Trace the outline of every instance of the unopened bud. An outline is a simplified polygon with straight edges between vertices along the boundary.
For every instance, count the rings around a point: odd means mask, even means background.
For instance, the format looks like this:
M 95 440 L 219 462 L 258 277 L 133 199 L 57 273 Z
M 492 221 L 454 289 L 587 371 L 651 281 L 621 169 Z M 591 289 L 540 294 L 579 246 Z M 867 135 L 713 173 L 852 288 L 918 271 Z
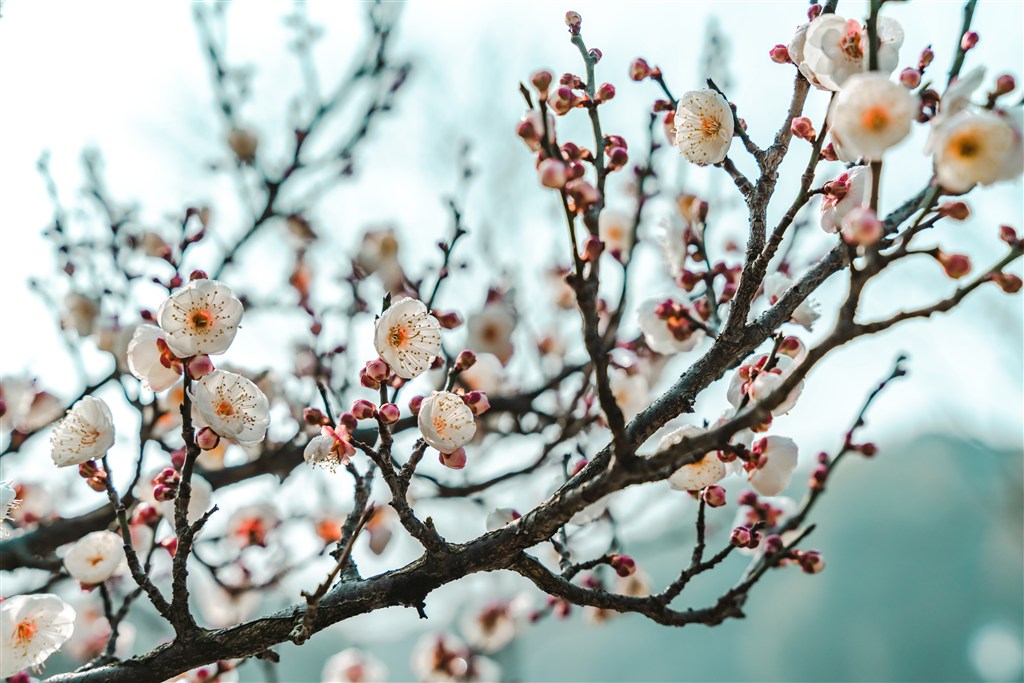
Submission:
M 539 176 L 540 182 L 544 187 L 555 189 L 559 189 L 563 188 L 569 179 L 569 169 L 562 161 L 553 158 L 549 158 L 540 162 L 537 168 Z
M 808 9 L 807 17 L 808 16 L 808 21 L 812 21 L 818 17 L 821 13 L 823 8 L 820 4 L 812 4 Z
M 959 279 L 967 275 L 971 272 L 971 263 L 968 257 L 963 254 L 949 254 L 939 250 L 935 256 L 936 260 L 942 265 L 943 269 L 947 276 L 953 279 Z
M 176 494 L 177 488 L 162 484 L 157 484 L 153 490 L 153 495 L 154 499 L 161 502 L 166 501 L 173 500 Z
M 172 536 L 166 539 L 165 539 L 159 543 L 159 546 L 166 550 L 172 558 L 176 555 L 178 544 L 178 540 L 176 536 Z
M 213 372 L 215 368 L 213 363 L 207 354 L 192 356 L 186 363 L 186 368 L 189 376 L 193 379 L 199 379 Z
M 106 491 L 107 473 L 101 469 L 97 474 L 87 479 L 86 484 L 95 491 L 100 492 Z
M 615 97 L 616 91 L 613 85 L 609 83 L 603 83 L 598 88 L 595 95 L 595 99 L 598 103 L 609 101 Z
M 551 72 L 546 70 L 540 70 L 531 75 L 531 82 L 541 96 L 546 97 L 550 85 L 553 79 L 553 76 Z
M 186 448 L 182 447 L 172 452 L 170 458 L 171 466 L 175 469 L 180 471 L 184 465 L 187 454 Z
M 338 424 L 350 432 L 354 431 L 358 425 L 358 421 L 354 414 L 350 412 L 345 412 L 340 415 L 338 419 Z
M 901 85 L 908 89 L 915 89 L 920 85 L 921 79 L 921 73 L 916 69 L 908 67 L 901 72 L 899 77 Z
M 821 150 L 820 156 L 821 159 L 827 161 L 838 161 L 838 155 L 835 150 L 834 143 L 830 143 Z
M 460 448 L 450 454 L 440 453 L 439 458 L 442 465 L 451 469 L 460 470 L 464 468 L 467 461 L 467 457 L 465 449 L 460 447 Z
M 1005 225 L 1001 225 L 999 234 L 1001 240 L 1010 245 L 1016 244 L 1019 240 L 1017 233 L 1011 226 Z
M 720 486 L 711 486 L 704 489 L 702 493 L 702 498 L 707 505 L 711 507 L 720 507 L 726 505 L 726 492 L 724 488 Z
M 815 142 L 816 134 L 813 124 L 809 118 L 801 116 L 793 119 L 791 123 L 791 131 L 794 136 L 810 142 Z
M 312 426 L 323 426 L 329 424 L 329 419 L 325 416 L 323 412 L 316 408 L 312 407 L 308 407 L 303 410 L 303 422 Z
M 396 423 L 400 416 L 400 409 L 396 404 L 390 403 L 384 403 L 378 410 L 378 417 L 384 424 L 388 425 Z
M 642 58 L 637 58 L 630 64 L 629 71 L 629 75 L 632 81 L 642 81 L 651 75 L 651 69 L 648 63 Z
M 459 353 L 454 364 L 454 370 L 457 372 L 462 372 L 467 370 L 474 366 L 477 360 L 475 353 L 467 349 Z
M 740 505 L 751 506 L 756 506 L 759 501 L 757 494 L 752 490 L 747 490 L 739 495 L 738 502 Z
M 1014 274 L 998 272 L 991 275 L 991 280 L 1006 293 L 1013 294 L 1021 291 L 1022 285 L 1022 279 Z
M 973 31 L 969 31 L 963 35 L 961 41 L 961 48 L 963 51 L 967 51 L 975 47 L 979 41 L 980 37 L 979 34 Z
M 603 52 L 598 48 L 592 48 L 588 51 L 588 55 L 592 58 L 594 64 L 596 64 L 600 61 L 603 56 Z
M 812 471 L 809 484 L 812 489 L 818 490 L 823 489 L 827 479 L 829 471 L 828 465 L 820 464 Z
M 460 326 L 463 322 L 462 317 L 457 312 L 451 311 L 453 312 L 441 313 L 435 312 L 434 314 L 440 325 L 444 329 L 454 329 Z
M 470 407 L 474 415 L 480 415 L 487 411 L 491 407 L 486 393 L 479 391 L 471 391 L 463 397 L 464 402 Z
M 565 15 L 565 24 L 568 26 L 570 34 L 575 36 L 580 34 L 582 19 L 580 13 L 573 11 L 568 11 Z
M 753 536 L 751 529 L 744 524 L 733 529 L 730 536 L 730 541 L 732 545 L 743 548 L 750 547 Z
M 209 427 L 207 426 L 199 430 L 195 438 L 196 445 L 203 450 L 211 450 L 217 447 L 220 441 L 220 436 Z
M 783 539 L 779 535 L 773 534 L 765 537 L 764 542 L 764 550 L 767 555 L 772 555 L 781 552 L 784 547 Z
M 919 71 L 924 71 L 932 62 L 934 58 L 934 53 L 929 46 L 922 51 L 919 58 Z
M 868 457 L 872 457 L 876 455 L 878 451 L 877 446 L 873 443 L 868 442 L 859 446 L 858 449 L 864 456 Z
M 598 237 L 592 236 L 587 238 L 584 247 L 582 257 L 583 260 L 589 262 L 596 262 L 599 258 L 603 250 L 604 246 Z
M 962 221 L 967 219 L 970 215 L 970 208 L 964 201 L 957 201 L 944 204 L 938 207 L 937 211 L 940 216 L 947 217 L 956 220 Z
M 95 461 L 90 460 L 79 465 L 79 475 L 83 478 L 87 479 L 95 475 L 100 470 Z
M 817 550 L 803 551 L 797 558 L 802 570 L 806 573 L 811 574 L 816 574 L 821 572 L 825 567 L 825 563 L 820 553 Z
M 636 570 L 636 563 L 630 556 L 618 554 L 613 554 L 609 556 L 609 564 L 616 572 L 619 576 L 624 578 L 633 575 Z
M 778 64 L 784 64 L 790 62 L 791 60 L 787 46 L 780 44 L 776 44 L 770 51 L 770 57 L 772 61 Z
M 367 362 L 365 367 L 366 377 L 371 381 L 379 383 L 386 381 L 390 375 L 390 369 L 386 362 L 379 358 Z
M 415 416 L 419 413 L 421 405 L 425 397 L 421 395 L 416 395 L 411 398 L 408 405 L 410 410 L 411 414 Z
M 1015 78 L 1009 74 L 1005 74 L 998 76 L 993 94 L 998 97 L 1012 92 L 1016 87 Z
M 372 419 L 376 414 L 376 406 L 371 402 L 365 399 L 358 399 L 353 404 L 350 412 L 356 420 Z

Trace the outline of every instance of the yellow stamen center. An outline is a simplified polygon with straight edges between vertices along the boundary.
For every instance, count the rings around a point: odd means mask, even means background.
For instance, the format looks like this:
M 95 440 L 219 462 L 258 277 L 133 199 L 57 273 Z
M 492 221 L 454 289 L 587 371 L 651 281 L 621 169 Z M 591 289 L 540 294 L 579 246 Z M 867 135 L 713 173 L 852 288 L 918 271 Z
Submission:
M 880 132 L 888 126 L 890 118 L 888 111 L 883 107 L 877 106 L 865 110 L 862 115 L 862 125 L 867 129 L 873 132 Z
M 704 136 L 708 138 L 715 137 L 721 129 L 721 122 L 717 119 L 709 117 L 706 117 L 701 119 L 701 131 Z
M 189 320 L 194 330 L 199 331 L 205 331 L 211 328 L 215 321 L 215 317 L 213 313 L 205 309 L 201 309 L 190 312 Z
M 36 622 L 29 620 L 25 620 L 18 623 L 14 630 L 14 640 L 20 644 L 25 644 L 31 641 L 36 635 L 38 628 Z

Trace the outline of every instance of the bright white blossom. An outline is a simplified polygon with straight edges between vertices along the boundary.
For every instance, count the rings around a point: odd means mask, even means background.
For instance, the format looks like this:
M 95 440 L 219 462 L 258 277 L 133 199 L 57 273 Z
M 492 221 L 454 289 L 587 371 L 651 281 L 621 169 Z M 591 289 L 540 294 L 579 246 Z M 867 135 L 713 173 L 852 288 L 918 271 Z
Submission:
M 64 565 L 71 577 L 84 585 L 94 585 L 103 583 L 122 567 L 125 562 L 125 556 L 122 537 L 110 531 L 102 530 L 87 534 L 71 545 L 64 557 Z
M 492 603 L 478 609 L 467 611 L 461 622 L 461 632 L 469 644 L 479 651 L 486 653 L 494 653 L 502 649 L 514 639 L 518 631 L 518 626 L 511 609 L 511 603 L 506 601 Z
M 671 487 L 678 490 L 691 491 L 696 491 L 715 484 L 726 476 L 727 472 L 725 465 L 715 452 L 709 452 L 704 454 L 699 461 L 682 466 L 671 475 L 668 480 Z M 658 453 L 682 442 L 686 438 L 693 438 L 704 434 L 707 430 L 691 425 L 685 425 L 663 436 L 657 447 Z
M 73 330 L 81 337 L 87 337 L 93 333 L 100 310 L 99 302 L 92 298 L 78 292 L 69 292 L 64 299 L 62 311 L 62 328 Z
M 769 357 L 768 355 L 761 355 L 742 365 L 733 376 L 727 391 L 727 399 L 737 410 L 748 401 L 755 402 L 767 396 L 786 379 L 795 366 L 793 359 L 785 355 L 778 354 L 772 368 L 765 370 Z M 803 389 L 804 383 L 802 379 L 782 403 L 771 411 L 774 416 L 784 415 L 793 408 Z
M 54 429 L 51 435 L 51 457 L 58 467 L 77 465 L 102 457 L 114 443 L 115 432 L 110 409 L 102 399 L 86 396 L 74 404 L 66 416 Z
M 612 368 L 609 373 L 609 383 L 611 391 L 626 421 L 630 421 L 642 410 L 648 405 L 649 391 L 649 385 L 647 379 L 638 372 L 630 373 L 620 368 Z
M 401 291 L 405 275 L 398 260 L 399 242 L 393 229 L 389 227 L 384 229 L 370 230 L 364 233 L 361 245 L 354 259 L 356 265 L 368 275 L 375 274 L 380 278 L 386 290 L 393 293 Z
M 463 683 L 484 682 L 491 683 L 500 679 L 500 670 L 496 664 L 488 658 L 473 654 L 463 641 L 453 635 L 437 633 L 424 635 L 414 648 L 411 660 L 411 668 L 417 679 L 423 683 L 439 683 L 456 682 Z
M 381 661 L 365 652 L 354 648 L 348 648 L 331 657 L 326 661 L 322 674 L 322 683 L 382 683 L 388 679 L 388 669 Z
M 65 404 L 53 394 L 38 388 L 35 380 L 26 376 L 5 376 L 0 383 L 0 398 L 5 406 L 6 412 L 1 421 L 4 432 L 12 428 L 26 434 L 39 429 L 60 418 L 64 412 Z
M 203 421 L 218 435 L 234 440 L 243 445 L 262 443 L 269 425 L 269 401 L 263 392 L 250 380 L 240 375 L 216 369 L 197 382 L 193 398 L 193 404 Z
M 169 363 L 170 367 L 164 364 L 163 359 L 172 360 L 162 351 L 160 341 L 167 342 L 166 335 L 158 326 L 142 324 L 136 328 L 127 350 L 127 357 L 129 369 L 134 376 L 142 381 L 144 387 L 154 392 L 160 392 L 170 387 L 180 379 L 182 372 L 181 363 Z
M 488 514 L 485 520 L 485 527 L 487 532 L 495 531 L 518 519 L 520 516 L 513 508 L 497 508 Z
M 868 204 L 871 184 L 871 172 L 869 166 L 856 166 L 846 171 L 826 185 L 827 191 L 822 195 L 821 210 L 821 225 L 824 231 L 830 233 L 835 233 L 840 230 L 844 218 L 853 210 Z
M 468 348 L 477 353 L 490 353 L 497 357 L 503 365 L 508 363 L 514 350 L 511 338 L 516 326 L 517 320 L 513 311 L 503 301 L 497 300 L 488 303 L 478 312 L 470 316 L 467 321 L 468 338 L 467 343 Z
M 875 72 L 852 75 L 834 101 L 829 116 L 832 136 L 851 157 L 872 161 L 880 160 L 884 152 L 899 143 L 909 134 L 912 122 L 917 114 L 916 100 L 904 87 L 891 81 L 883 74 Z
M 1022 145 L 1022 132 L 1020 124 L 1004 112 L 966 109 L 944 120 L 934 129 L 931 144 L 934 154 L 935 171 L 939 182 L 946 190 L 958 193 L 966 192 L 976 185 L 989 185 L 1019 176 L 1024 166 L 1024 149 Z
M 461 372 L 459 376 L 459 382 L 469 389 L 483 392 L 487 394 L 497 394 L 503 391 L 507 382 L 504 366 L 496 356 L 490 353 L 480 353 L 476 355 L 476 360 L 471 367 Z
M 11 511 L 18 509 L 21 502 L 17 497 L 16 489 L 7 482 L 0 482 L 0 525 L 12 519 Z M 5 526 L 0 526 L 0 538 L 9 534 Z
M 0 603 L 0 641 L 3 647 L 3 655 L 0 659 L 0 678 L 10 677 L 23 670 L 33 667 L 38 667 L 67 641 L 74 629 L 75 609 L 55 594 L 37 594 L 33 595 L 20 595 L 9 598 Z
M 632 244 L 632 228 L 633 216 L 626 212 L 614 209 L 605 209 L 600 212 L 598 223 L 600 240 L 604 243 L 606 250 L 614 257 L 620 260 L 628 259 Z
M 166 340 L 172 352 L 181 359 L 202 354 L 223 354 L 233 341 L 243 314 L 243 306 L 226 285 L 214 280 L 197 279 L 172 294 L 159 308 L 157 318 L 160 327 L 167 335 Z
M 338 466 L 347 464 L 351 456 L 355 454 L 355 449 L 351 442 L 349 433 L 344 426 L 339 425 L 334 428 L 327 426 L 322 427 L 321 434 L 312 438 L 304 449 L 303 456 L 306 463 L 313 467 L 323 465 L 333 472 Z
M 722 94 L 710 89 L 685 92 L 680 99 L 675 116 L 675 143 L 681 153 L 688 161 L 700 165 L 716 164 L 724 160 L 730 147 L 734 131 L 733 113 L 727 100 Z
M 796 444 L 791 438 L 775 436 L 768 436 L 754 443 L 751 452 L 758 458 L 756 469 L 752 470 L 748 477 L 750 483 L 759 494 L 766 496 L 774 496 L 783 492 L 789 485 L 798 461 L 798 449 Z
M 426 306 L 423 302 L 410 298 L 404 298 L 392 303 L 376 322 L 375 335 L 375 350 L 399 377 L 409 379 L 417 376 L 428 370 L 441 348 L 440 324 L 437 319 L 428 313 Z
M 692 324 L 693 315 L 686 305 L 667 299 L 649 299 L 640 305 L 638 316 L 639 325 L 648 346 L 657 353 L 668 354 L 691 351 L 703 341 L 706 333 Z
M 280 517 L 275 506 L 266 502 L 258 502 L 238 508 L 229 518 L 227 522 L 227 534 L 230 540 L 241 547 L 246 547 L 252 545 L 265 547 L 268 534 L 280 524 Z
M 866 71 L 869 41 L 866 27 L 855 20 L 847 20 L 834 14 L 822 14 L 807 25 L 802 41 L 800 29 L 793 41 L 797 44 L 796 56 L 791 50 L 790 56 L 812 83 L 822 88 L 835 91 L 843 89 L 851 78 Z M 904 33 L 900 24 L 891 18 L 882 16 L 878 20 L 878 69 L 885 75 L 892 73 L 898 63 L 898 52 L 904 40 Z
M 428 445 L 445 454 L 450 454 L 470 441 L 477 431 L 472 411 L 458 395 L 447 391 L 435 392 L 422 401 L 418 417 L 418 425 L 424 439 Z
M 766 276 L 763 282 L 764 292 L 769 304 L 773 306 L 789 290 L 794 282 L 782 273 L 775 272 Z M 819 306 L 816 301 L 806 297 L 791 315 L 790 321 L 811 330 L 814 324 L 820 316 Z
M 958 77 L 951 82 L 942 96 L 940 102 L 940 111 L 932 120 L 933 126 L 937 126 L 955 114 L 969 107 L 971 103 L 971 97 L 984 80 L 985 72 L 985 66 L 977 66 L 969 72 Z

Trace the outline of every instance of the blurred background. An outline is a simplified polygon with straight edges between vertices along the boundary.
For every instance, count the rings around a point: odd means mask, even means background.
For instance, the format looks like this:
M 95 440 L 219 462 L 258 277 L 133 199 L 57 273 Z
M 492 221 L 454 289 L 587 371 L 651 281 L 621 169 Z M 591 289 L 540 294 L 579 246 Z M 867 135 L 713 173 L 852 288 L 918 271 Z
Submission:
M 910 376 L 889 388 L 872 407 L 864 435 L 881 447 L 873 461 L 851 458 L 839 468 L 816 512 L 812 545 L 822 550 L 829 568 L 812 578 L 792 569 L 772 572 L 752 595 L 745 620 L 673 630 L 627 615 L 595 626 L 577 609 L 566 620 L 544 619 L 496 656 L 505 680 L 701 680 L 900 681 L 1022 680 L 1024 607 L 1024 431 L 1024 333 L 1020 299 L 985 286 L 954 312 L 857 342 L 832 355 L 812 374 L 797 409 L 776 423 L 800 444 L 805 470 L 819 450 L 835 452 L 867 393 L 887 374 L 897 353 L 908 353 Z M 806 2 L 651 3 L 419 2 L 388 5 L 400 14 L 392 51 L 413 68 L 389 113 L 373 127 L 352 163 L 352 173 L 329 188 L 306 216 L 326 240 L 309 257 L 325 271 L 357 248 L 367 227 L 391 225 L 400 239 L 405 267 L 421 271 L 437 259 L 432 245 L 450 233 L 449 197 L 458 197 L 469 232 L 459 256 L 473 265 L 455 275 L 440 300 L 446 309 L 471 310 L 482 305 L 488 285 L 515 282 L 516 305 L 534 327 L 551 323 L 534 303 L 552 298 L 544 274 L 566 251 L 557 196 L 538 186 L 531 156 L 513 131 L 525 108 L 518 87 L 538 68 L 579 73 L 583 67 L 562 23 L 566 9 L 581 12 L 586 43 L 603 51 L 597 79 L 615 84 L 617 98 L 602 107 L 603 131 L 624 136 L 637 163 L 646 149 L 648 112 L 661 93 L 652 82 L 631 83 L 627 65 L 638 55 L 661 67 L 675 94 L 700 87 L 710 74 L 737 105 L 754 141 L 767 141 L 783 119 L 792 87 L 792 67 L 772 64 L 767 53 L 806 20 Z M 53 203 L 35 167 L 46 152 L 60 201 L 83 223 L 96 216 L 84 198 L 83 152 L 97 149 L 107 189 L 145 224 L 171 225 L 187 205 L 212 207 L 212 238 L 227 243 L 244 228 L 247 213 L 234 177 L 223 171 L 227 138 L 193 12 L 213 12 L 231 66 L 245 68 L 248 94 L 239 116 L 259 138 L 260 155 L 283 166 L 297 112 L 294 102 L 307 83 L 295 49 L 297 16 L 319 28 L 311 53 L 323 84 L 336 83 L 350 67 L 366 37 L 364 3 L 85 3 L 7 0 L 0 26 L 0 373 L 30 374 L 64 399 L 80 390 L 75 364 L 29 280 L 58 281 L 51 244 L 40 234 L 53 220 Z M 395 681 L 412 678 L 408 655 L 423 632 L 444 629 L 472 604 L 531 589 L 512 575 L 474 577 L 431 594 L 425 624 L 409 610 L 388 610 L 330 628 L 300 649 L 283 645 L 280 680 L 318 680 L 324 659 L 345 647 L 360 646 L 386 662 Z M 995 231 L 1001 222 L 1024 229 L 1024 194 L 1020 180 L 971 193 L 972 219 L 944 226 L 931 238 L 948 250 L 969 254 L 977 270 L 1002 255 Z M 657 585 L 669 579 L 690 548 L 692 507 L 672 501 L 651 525 L 625 500 L 619 516 L 634 521 L 631 550 Z M 915 64 L 922 48 L 933 45 L 935 80 L 948 69 L 961 20 L 959 2 L 892 2 L 885 9 L 906 31 L 899 67 Z M 1024 76 L 1020 33 L 1024 2 L 979 2 L 973 27 L 982 37 L 966 66 L 986 65 L 986 86 L 1002 73 Z M 710 200 L 718 238 L 743 240 L 746 229 L 731 187 L 720 170 L 689 167 L 669 148 L 656 159 L 666 198 L 686 190 Z M 956 287 L 934 263 L 922 261 L 880 279 L 868 290 L 865 320 L 933 300 Z M 233 363 L 290 368 L 292 343 L 308 335 L 300 318 L 294 332 L 281 332 L 280 317 L 251 315 L 231 354 Z M 290 267 L 279 260 L 287 229 L 277 224 L 246 246 L 246 267 L 223 276 L 266 298 L 280 289 Z M 927 183 L 926 131 L 918 130 L 887 160 L 882 209 L 893 209 Z M 652 239 L 672 202 L 654 201 L 642 227 L 635 304 L 672 288 Z M 2 462 L 2 479 L 30 476 L 49 464 L 43 439 Z M 703 606 L 741 573 L 745 561 L 733 556 L 724 570 L 693 586 L 692 605 Z M 829 242 L 812 216 L 792 259 L 802 267 L 816 260 Z M 784 164 L 773 215 L 782 215 L 806 158 L 802 149 Z M 815 294 L 825 313 L 808 341 L 824 335 L 846 283 L 835 277 Z M 631 210 L 628 173 L 609 181 L 607 206 Z M 589 141 L 585 116 L 560 119 L 560 140 Z M 717 384 L 697 406 L 698 415 L 714 420 L 724 405 L 724 389 Z M 82 361 L 93 378 L 109 371 L 109 357 L 87 348 Z M 820 123 L 828 96 L 812 91 L 806 113 Z M 854 18 L 866 16 L 866 2 L 840 2 L 839 14 Z M 409 549 L 400 549 L 362 566 L 388 568 Z M 241 680 L 263 680 L 258 662 L 241 668 Z M 806 472 L 794 478 L 793 495 L 800 497 Z M 459 181 L 466 159 L 474 172 L 470 182 Z M 729 513 L 712 538 L 726 539 Z M 93 506 L 69 500 L 68 512 Z M 46 673 L 63 670 L 55 657 Z M 464 536 L 482 531 L 481 519 Z

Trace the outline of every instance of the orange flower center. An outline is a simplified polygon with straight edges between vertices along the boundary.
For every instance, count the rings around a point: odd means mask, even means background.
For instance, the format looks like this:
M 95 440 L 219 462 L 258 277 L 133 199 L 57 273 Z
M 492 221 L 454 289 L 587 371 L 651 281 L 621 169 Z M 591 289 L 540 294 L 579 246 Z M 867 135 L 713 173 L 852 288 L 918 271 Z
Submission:
M 389 330 L 389 339 L 392 347 L 399 348 L 405 345 L 409 338 L 408 330 L 403 325 L 396 325 Z
M 721 122 L 714 118 L 706 117 L 701 120 L 701 130 L 703 135 L 708 138 L 715 137 L 721 129 Z
M 864 111 L 862 115 L 862 125 L 867 129 L 873 132 L 880 132 L 888 126 L 890 117 L 887 110 L 883 107 L 879 106 L 875 106 Z
M 36 635 L 38 628 L 36 622 L 29 620 L 25 620 L 18 623 L 14 630 L 14 638 L 17 643 L 22 644 L 30 642 Z
M 845 35 L 840 44 L 840 48 L 847 58 L 851 60 L 861 60 L 863 57 L 863 50 L 861 44 L 861 35 L 859 31 L 855 32 L 851 31 Z
M 204 331 L 210 329 L 213 325 L 215 321 L 215 316 L 209 310 L 203 309 L 192 311 L 189 318 L 191 325 L 196 331 Z
M 448 425 L 444 419 L 438 416 L 435 416 L 432 421 L 433 426 L 436 432 L 440 435 L 444 435 Z
M 235 410 L 233 404 L 225 400 L 220 403 L 216 408 L 216 412 L 219 416 L 224 417 L 230 416 L 235 414 Z
M 963 135 L 955 138 L 951 141 L 952 153 L 966 159 L 976 156 L 980 152 L 981 146 L 976 138 L 970 135 Z

